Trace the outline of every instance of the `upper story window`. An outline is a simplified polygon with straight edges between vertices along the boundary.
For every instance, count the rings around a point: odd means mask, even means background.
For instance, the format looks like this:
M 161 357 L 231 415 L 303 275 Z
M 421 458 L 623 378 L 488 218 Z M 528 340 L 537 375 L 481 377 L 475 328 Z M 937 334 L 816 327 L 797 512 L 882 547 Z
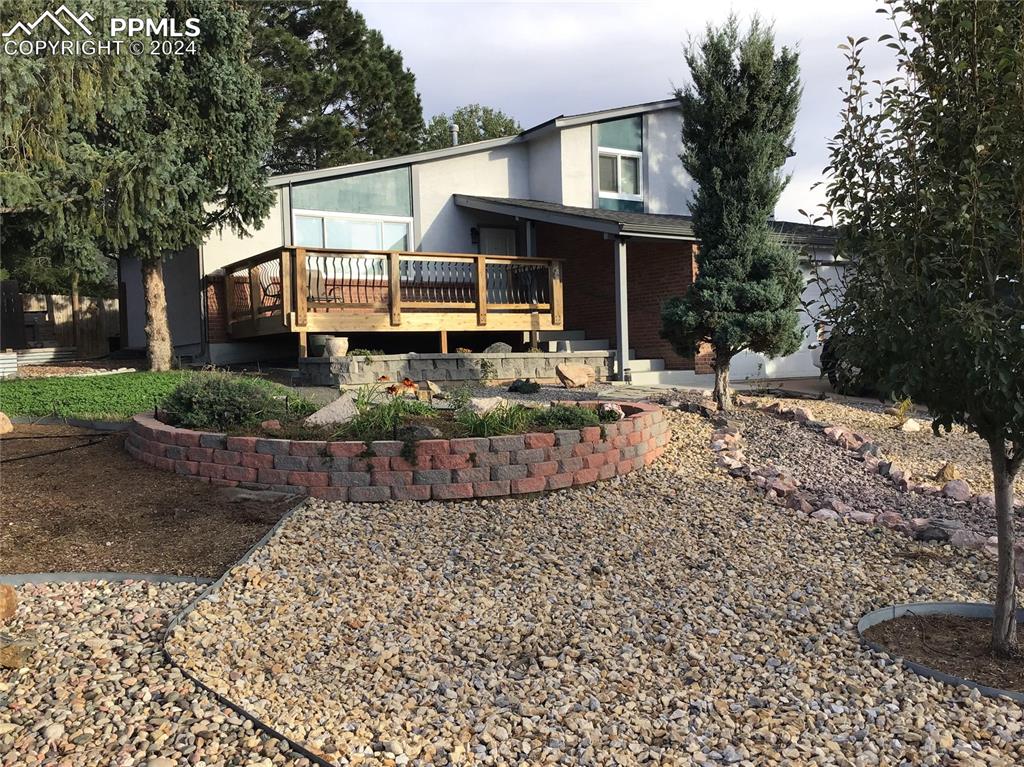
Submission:
M 379 172 L 303 184 L 292 188 L 293 227 L 295 244 L 301 246 L 361 250 L 412 250 L 412 222 L 411 175 L 408 166 Z
M 597 124 L 598 156 L 598 203 L 601 208 L 643 212 L 643 138 L 642 117 L 636 116 Z

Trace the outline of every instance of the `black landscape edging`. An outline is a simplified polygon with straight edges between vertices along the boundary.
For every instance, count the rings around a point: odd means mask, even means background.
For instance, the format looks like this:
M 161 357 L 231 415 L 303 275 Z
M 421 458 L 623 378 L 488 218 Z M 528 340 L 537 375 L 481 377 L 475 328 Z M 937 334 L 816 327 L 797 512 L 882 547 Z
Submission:
M 864 615 L 857 624 L 857 632 L 862 643 L 875 652 L 885 654 L 900 661 L 903 666 L 924 677 L 955 686 L 963 685 L 976 690 L 984 696 L 995 698 L 1004 697 L 1024 705 L 1024 692 L 999 689 L 986 686 L 973 681 L 948 674 L 901 657 L 894 651 L 865 638 L 864 631 L 876 625 L 906 615 L 949 615 L 970 618 L 991 618 L 994 610 L 993 605 L 985 603 L 951 602 L 927 602 L 917 603 L 897 604 L 874 610 Z M 1024 623 L 1024 607 L 1017 610 L 1017 623 Z
M 131 421 L 109 421 L 81 419 L 71 417 L 67 418 L 52 416 L 9 416 L 12 424 L 57 426 L 64 425 L 92 429 L 97 431 L 118 432 L 127 430 Z
M 272 737 L 288 744 L 291 750 L 309 760 L 320 767 L 337 767 L 334 763 L 328 761 L 308 749 L 300 743 L 290 738 L 207 685 L 194 674 L 176 661 L 167 648 L 167 640 L 173 630 L 191 613 L 198 603 L 213 594 L 222 584 L 232 570 L 248 561 L 256 551 L 265 545 L 288 520 L 301 508 L 305 505 L 308 499 L 304 498 L 287 512 L 278 522 L 219 578 L 211 583 L 182 610 L 169 621 L 165 629 L 161 649 L 163 655 L 169 664 L 178 670 L 197 687 L 213 697 L 217 701 L 251 722 L 256 727 Z
M 185 576 L 161 574 L 113 572 L 64 571 L 51 573 L 0 574 L 0 585 L 10 585 L 15 586 L 29 584 L 50 583 L 66 583 L 96 581 L 116 582 L 133 581 L 142 581 L 159 584 L 168 583 L 190 583 L 200 585 L 213 583 L 213 579 L 196 576 Z

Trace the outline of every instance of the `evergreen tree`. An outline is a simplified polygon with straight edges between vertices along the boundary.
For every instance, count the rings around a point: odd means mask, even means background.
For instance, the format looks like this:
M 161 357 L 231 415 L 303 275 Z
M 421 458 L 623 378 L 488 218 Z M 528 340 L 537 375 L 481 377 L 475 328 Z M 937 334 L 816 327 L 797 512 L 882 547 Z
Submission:
M 176 19 L 180 29 L 187 18 L 198 17 L 201 31 L 191 55 L 102 54 L 84 57 L 4 57 L 5 102 L 22 106 L 1 122 L 3 146 L 0 178 L 3 182 L 5 220 L 28 235 L 29 248 L 76 257 L 128 256 L 142 259 L 146 303 L 148 352 L 152 369 L 170 368 L 171 352 L 162 275 L 163 255 L 200 244 L 211 230 L 224 226 L 237 230 L 260 225 L 272 202 L 260 161 L 270 145 L 274 107 L 261 90 L 257 73 L 247 62 L 250 42 L 247 15 L 237 6 L 212 0 L 153 0 L 124 7 L 110 2 L 102 7 L 102 14 Z M 43 3 L 27 3 L 30 19 L 42 11 Z
M 288 2 L 262 2 L 249 5 L 254 39 L 253 53 L 266 90 L 279 108 L 273 144 L 267 158 L 268 169 L 274 174 L 322 168 L 416 151 L 423 128 L 422 110 L 413 73 L 404 66 L 400 53 L 386 45 L 380 33 L 367 27 L 364 17 L 344 0 L 326 2 L 295 0 Z
M 691 205 L 694 231 L 700 242 L 697 279 L 684 297 L 671 299 L 662 310 L 663 334 L 683 356 L 691 356 L 699 343 L 710 343 L 715 353 L 715 398 L 721 410 L 730 408 L 729 369 L 732 357 L 745 350 L 778 357 L 799 349 L 798 306 L 803 283 L 794 251 L 778 240 L 768 223 L 788 179 L 780 170 L 792 151 L 792 135 L 800 98 L 798 55 L 785 47 L 776 52 L 773 31 L 755 18 L 745 35 L 741 35 L 734 15 L 718 30 L 709 26 L 703 39 L 686 47 L 685 55 L 693 83 L 676 94 L 682 110 L 682 164 L 698 186 Z
M 477 104 L 472 104 L 456 108 L 450 116 L 443 113 L 435 115 L 429 122 L 425 131 L 422 149 L 429 150 L 451 147 L 451 127 L 453 123 L 459 127 L 459 143 L 469 143 L 489 139 L 516 135 L 522 130 L 518 122 L 513 118 L 499 110 Z
M 845 299 L 827 319 L 835 325 L 831 339 L 845 363 L 868 374 L 880 391 L 925 405 L 933 416 L 934 431 L 963 427 L 987 441 L 992 465 L 998 545 L 997 585 L 991 647 L 998 656 L 1012 656 L 1017 646 L 1015 569 L 1024 577 L 1024 568 L 1014 562 L 1013 483 L 1024 461 L 1024 111 L 1024 1 L 997 3 L 941 0 L 904 0 L 888 4 L 896 34 L 880 38 L 894 52 L 897 76 L 885 81 L 869 80 L 863 64 L 863 38 L 845 43 L 850 77 L 843 101 L 842 126 L 830 145 L 827 209 L 841 235 L 836 250 L 849 263 Z

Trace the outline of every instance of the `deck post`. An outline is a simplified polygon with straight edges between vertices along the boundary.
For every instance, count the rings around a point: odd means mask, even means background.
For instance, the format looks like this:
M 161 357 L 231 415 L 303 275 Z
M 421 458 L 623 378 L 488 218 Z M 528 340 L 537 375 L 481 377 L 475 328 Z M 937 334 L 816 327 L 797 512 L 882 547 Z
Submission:
M 224 303 L 223 312 L 225 319 L 226 336 L 231 337 L 232 333 L 231 327 L 234 317 L 234 277 L 230 269 L 225 270 L 224 289 Z
M 617 368 L 616 372 L 617 380 L 627 382 L 631 381 L 631 374 L 629 368 L 628 290 L 627 285 L 627 246 L 626 239 L 622 237 L 615 237 L 615 267 L 614 271 L 615 289 L 617 360 Z
M 292 310 L 293 299 L 292 298 L 292 252 L 286 248 L 281 250 L 279 267 L 280 279 L 280 291 L 282 318 L 284 324 L 287 326 L 289 321 L 289 316 Z
M 563 322 L 563 296 L 562 269 L 560 261 L 552 261 L 549 270 L 549 284 L 551 315 L 551 320 L 553 325 L 560 326 Z
M 308 296 L 308 284 L 306 250 L 302 248 L 296 248 L 294 256 L 295 268 L 294 277 L 296 325 L 302 327 L 307 326 Z M 303 330 L 300 340 L 301 348 L 305 349 L 305 334 Z
M 400 252 L 390 252 L 388 255 L 389 277 L 389 297 L 390 325 L 397 326 L 401 325 L 401 290 L 400 267 Z
M 255 328 L 258 315 L 258 310 L 261 303 L 260 286 L 255 266 L 248 270 L 250 314 L 254 329 Z
M 448 335 L 446 329 L 441 329 L 440 334 L 440 351 L 443 355 L 448 353 Z
M 307 332 L 303 330 L 298 332 L 298 357 L 303 358 L 307 356 Z
M 475 283 L 477 304 L 477 326 L 486 326 L 487 322 L 487 294 L 486 261 L 485 256 L 480 255 L 476 257 Z

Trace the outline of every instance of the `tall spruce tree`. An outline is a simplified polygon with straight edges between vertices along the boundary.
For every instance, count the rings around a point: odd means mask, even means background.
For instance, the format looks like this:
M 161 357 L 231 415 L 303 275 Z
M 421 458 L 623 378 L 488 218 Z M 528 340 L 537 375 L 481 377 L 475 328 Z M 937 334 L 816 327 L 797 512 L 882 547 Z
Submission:
M 894 53 L 897 76 L 885 81 L 870 79 L 863 64 L 865 37 L 845 43 L 850 79 L 844 94 L 841 128 L 831 143 L 826 207 L 840 234 L 836 250 L 848 263 L 845 298 L 826 319 L 835 325 L 831 338 L 845 363 L 868 377 L 878 390 L 927 406 L 936 433 L 958 426 L 978 434 L 988 444 L 993 476 L 998 551 L 997 580 L 991 646 L 996 655 L 1008 657 L 1018 650 L 1015 577 L 1024 579 L 1020 547 L 1014 545 L 1013 485 L 1024 461 L 1024 1 L 997 3 L 941 0 L 902 0 L 886 3 L 896 33 L 880 38 Z
M 694 231 L 700 242 L 697 278 L 685 296 L 669 300 L 662 310 L 663 335 L 681 354 L 691 357 L 699 343 L 710 343 L 714 350 L 715 398 L 721 410 L 731 407 L 729 372 L 732 357 L 745 350 L 778 357 L 799 349 L 798 305 L 803 283 L 794 251 L 778 240 L 770 226 L 770 216 L 789 179 L 781 170 L 792 151 L 792 136 L 801 93 L 797 53 L 784 47 L 777 52 L 772 29 L 755 18 L 743 36 L 734 15 L 720 28 L 708 27 L 704 37 L 684 50 L 693 83 L 676 93 L 682 112 L 682 163 L 697 185 L 691 207 Z
M 422 148 L 428 150 L 446 148 L 452 145 L 451 128 L 452 124 L 458 125 L 458 135 L 460 144 L 515 135 L 521 132 L 521 127 L 515 119 L 499 110 L 477 104 L 471 104 L 454 109 L 450 116 L 443 113 L 433 116 L 426 127 Z
M 417 150 L 423 129 L 422 108 L 412 72 L 404 66 L 400 53 L 386 45 L 380 32 L 367 27 L 364 17 L 344 0 L 322 2 L 296 0 L 289 2 L 260 2 L 249 5 L 254 39 L 253 53 L 266 90 L 279 107 L 273 144 L 267 157 L 267 168 L 273 173 L 301 171 L 408 153 Z
M 248 58 L 250 40 L 247 15 L 239 6 L 214 0 L 151 1 L 103 5 L 101 14 L 175 19 L 179 30 L 190 17 L 198 18 L 201 31 L 193 53 L 182 55 L 134 55 L 130 52 L 83 57 L 12 57 L 4 63 L 5 102 L 21 105 L 1 122 L 3 149 L 0 175 L 3 185 L 5 220 L 28 234 L 28 247 L 88 256 L 136 257 L 143 262 L 148 352 L 152 369 L 168 369 L 172 360 L 161 264 L 166 253 L 200 245 L 210 231 L 221 226 L 237 230 L 260 225 L 272 202 L 261 161 L 270 145 L 274 111 Z M 45 3 L 25 3 L 29 19 L 45 8 Z

